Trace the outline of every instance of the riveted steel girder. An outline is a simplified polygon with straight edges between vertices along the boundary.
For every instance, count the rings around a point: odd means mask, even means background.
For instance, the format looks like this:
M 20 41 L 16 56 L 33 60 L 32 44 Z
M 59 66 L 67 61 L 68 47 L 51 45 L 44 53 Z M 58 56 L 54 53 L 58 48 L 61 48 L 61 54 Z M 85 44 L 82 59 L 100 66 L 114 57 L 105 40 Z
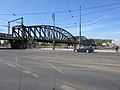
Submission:
M 22 38 L 32 38 L 33 40 L 40 41 L 48 41 L 48 42 L 53 40 L 54 38 L 55 42 L 64 42 L 62 43 L 68 42 L 72 42 L 72 43 L 76 41 L 74 40 L 76 40 L 74 36 L 67 31 L 61 28 L 47 25 L 39 25 L 35 26 L 14 26 L 12 30 L 13 37 Z

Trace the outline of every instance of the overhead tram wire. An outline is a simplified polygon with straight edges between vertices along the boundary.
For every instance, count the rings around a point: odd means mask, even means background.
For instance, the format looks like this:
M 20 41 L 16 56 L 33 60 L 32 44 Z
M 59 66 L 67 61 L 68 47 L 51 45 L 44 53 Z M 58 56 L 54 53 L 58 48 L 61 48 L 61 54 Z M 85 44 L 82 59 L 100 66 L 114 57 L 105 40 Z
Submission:
M 82 16 L 84 16 L 92 14 L 99 13 L 111 10 L 115 9 L 120 8 L 120 6 L 118 7 L 117 7 L 106 9 L 93 12 L 89 13 L 82 14 Z M 55 21 L 58 22 L 59 22 L 67 20 L 74 18 L 73 17 L 66 17 L 68 18 L 65 18 L 61 19 Z M 79 15 L 77 15 L 75 16 L 74 17 L 75 18 L 79 17 Z M 51 22 L 47 23 L 49 24 L 53 23 Z
M 102 10 L 90 13 L 83 14 L 82 16 L 87 15 L 98 13 L 110 10 L 118 8 L 120 8 L 120 7 L 117 7 L 113 8 Z M 99 21 L 102 22 L 108 22 L 108 20 L 110 21 L 114 21 L 120 18 L 120 17 L 116 18 L 110 18 L 105 20 L 107 21 Z M 73 18 L 71 17 L 63 19 L 56 21 L 57 22 L 64 21 L 65 20 Z M 80 16 L 77 15 L 73 17 L 75 17 L 76 18 Z M 111 19 L 113 19 L 113 20 L 109 20 Z M 86 23 L 87 23 L 87 22 L 86 21 Z M 72 27 L 73 27 L 73 26 L 72 25 Z M 68 27 L 67 26 L 67 28 L 68 28 Z
M 50 14 L 54 12 L 49 12 L 39 13 L 33 13 L 19 14 L 15 14 L 9 9 L 0 4 L 0 5 L 6 9 L 13 14 L 0 14 L 1 15 L 29 15 L 42 14 Z M 87 10 L 92 9 L 96 8 L 94 9 L 99 8 L 111 6 L 119 5 L 120 3 L 113 3 L 115 4 L 110 4 L 99 6 L 98 6 L 87 8 L 81 9 L 83 10 Z M 113 9 L 120 8 L 120 7 L 114 7 L 116 8 L 111 8 L 103 10 L 101 10 L 89 13 L 83 14 L 82 15 L 82 16 L 91 14 L 98 13 L 105 11 L 112 10 Z M 53 13 L 68 13 L 80 11 L 77 9 L 75 10 L 61 11 L 55 12 Z M 55 21 L 58 22 L 66 20 L 73 18 L 73 16 L 71 17 L 66 18 L 59 20 Z M 0 18 L 2 20 L 8 21 L 10 20 L 2 19 Z M 78 17 L 80 16 L 74 16 L 74 18 Z
M 97 23 L 102 23 L 111 22 L 115 21 L 120 20 L 120 17 L 115 17 L 117 18 L 110 18 L 103 20 L 102 20 Z M 96 24 L 96 23 L 95 21 L 95 23 L 85 24 L 88 25 Z M 87 22 L 86 21 L 86 23 L 87 23 Z M 83 24 L 83 26 L 84 26 L 84 25 Z
M 0 14 L 1 15 L 15 15 L 13 16 L 22 15 L 31 15 L 44 14 L 48 14 L 57 13 L 55 14 L 59 13 L 57 14 L 64 13 L 77 12 L 79 12 L 79 9 L 69 10 L 71 9 L 63 11 L 49 12 L 35 13 L 26 13 L 16 14 L 14 13 L 9 9 L 0 4 L 0 5 L 6 9 L 11 13 L 13 14 Z M 111 6 L 120 5 L 120 3 L 116 3 L 112 4 L 108 4 L 99 6 L 84 8 L 80 10 L 86 10 L 100 8 L 107 7 Z
M 38 13 L 30 13 L 18 14 L 14 14 L 12 11 L 0 4 L 0 5 L 6 9 L 13 14 L 0 14 L 1 15 L 15 15 L 13 16 L 20 15 L 30 15 L 43 14 L 50 14 L 54 12 L 50 12 Z M 120 5 L 120 3 L 113 3 L 115 4 L 110 4 L 98 6 L 86 8 L 85 8 L 81 10 L 86 10 L 99 8 L 112 6 L 119 5 Z M 114 7 L 116 8 L 111 8 L 103 10 L 101 10 L 89 13 L 83 14 L 82 15 L 82 16 L 91 14 L 98 13 L 105 11 L 112 10 L 113 9 L 120 8 L 120 7 Z M 75 10 L 59 11 L 53 13 L 65 13 L 76 12 L 80 11 L 77 9 Z M 73 18 L 73 17 L 67 17 L 69 18 L 60 19 L 62 20 L 58 20 L 55 22 L 58 22 L 66 20 Z M 74 19 L 75 18 L 80 16 L 74 16 Z M 9 20 L 1 19 L 7 21 Z
M 9 27 L 6 25 L 0 25 L 0 26 L 5 27 Z
M 112 22 L 118 20 L 116 21 L 120 20 L 120 17 L 113 17 L 115 18 L 110 18 L 103 20 L 99 20 L 101 21 L 95 22 L 91 21 L 83 22 L 82 26 L 95 24 L 97 23 L 101 23 Z M 76 27 L 74 25 L 70 25 L 65 28 L 69 28 Z M 60 23 L 59 25 L 61 25 Z M 72 23 L 71 22 L 71 24 L 72 24 Z M 88 23 L 88 24 L 87 25 L 87 23 Z M 67 25 L 68 25 L 68 24 L 67 23 Z
M 11 13 L 12 13 L 13 16 L 16 16 L 16 14 L 11 11 L 11 10 L 1 4 L 0 5 L 2 7 Z
M 10 15 L 16 16 L 19 15 L 31 15 L 42 14 L 46 14 L 59 13 L 65 13 L 74 12 L 78 12 L 80 10 L 78 9 L 70 10 L 62 11 L 50 12 L 36 13 L 30 13 L 16 14 L 11 11 L 11 10 L 4 6 L 0 4 L 0 6 L 4 8 L 10 12 L 11 13 L 13 14 L 0 14 L 1 15 L 7 15 L 5 16 Z M 120 3 L 115 3 L 113 4 L 109 4 L 98 6 L 86 8 L 80 9 L 82 10 L 86 10 L 93 9 L 106 7 L 111 6 L 120 5 Z
M 14 16 L 18 18 L 15 13 L 11 11 L 11 10 L 0 3 L 0 6 L 7 10 L 7 11 L 11 13 L 12 14 L 0 14 L 0 15 L 7 16 Z M 1 18 L 0 19 L 8 22 L 9 22 L 9 20 Z M 5 25 L 3 25 L 7 27 L 9 26 Z
M 48 12 L 36 13 L 28 13 L 16 14 L 17 15 L 37 15 L 42 14 L 40 15 L 45 14 L 50 14 L 54 13 L 58 14 L 65 13 L 69 13 L 69 10 L 65 10 L 67 11 L 60 11 L 52 12 Z M 70 10 L 73 12 L 77 12 L 79 10 L 75 9 L 77 10 Z
M 0 6 L 7 10 L 7 11 L 11 13 L 12 14 L 0 14 L 0 15 L 7 16 L 14 16 L 18 18 L 20 18 L 20 17 L 8 8 L 1 4 L 0 5 Z M 9 20 L 1 19 L 6 21 L 9 22 Z M 14 22 L 17 23 L 19 22 Z
M 82 16 L 88 15 L 92 14 L 99 13 L 106 11 L 112 10 L 118 8 L 120 8 L 120 5 L 119 7 L 109 8 L 110 9 L 101 10 L 89 13 L 82 14 Z M 58 22 L 66 20 L 71 19 L 73 17 L 70 17 L 62 19 L 55 21 Z M 74 18 L 79 17 L 79 15 L 75 15 L 77 16 L 74 16 Z
M 120 5 L 119 7 L 109 8 L 110 9 L 101 10 L 89 13 L 83 14 L 82 13 L 83 16 L 92 14 L 96 13 L 100 13 L 106 11 L 112 10 L 115 9 L 120 8 Z
M 17 16 L 15 17 L 19 18 L 15 13 L 8 8 L 1 4 L 0 5 L 0 6 L 7 10 L 7 11 L 11 13 L 12 14 L 0 14 L 0 15 L 9 16 Z M 3 19 L 2 20 L 8 21 L 10 20 Z
M 13 14 L 0 14 L 2 16 L 13 16 Z
M 0 18 L 1 20 L 5 21 L 9 21 L 9 20 L 2 18 Z
M 73 15 L 70 9 L 69 5 L 68 0 L 66 0 L 68 9 L 69 9 L 69 12 L 72 17 L 74 21 L 75 26 L 77 27 L 77 25 Z
M 120 5 L 120 3 L 115 3 L 113 4 L 109 4 L 98 6 L 86 8 L 85 8 L 81 10 L 86 10 L 93 9 L 106 7 L 111 6 Z

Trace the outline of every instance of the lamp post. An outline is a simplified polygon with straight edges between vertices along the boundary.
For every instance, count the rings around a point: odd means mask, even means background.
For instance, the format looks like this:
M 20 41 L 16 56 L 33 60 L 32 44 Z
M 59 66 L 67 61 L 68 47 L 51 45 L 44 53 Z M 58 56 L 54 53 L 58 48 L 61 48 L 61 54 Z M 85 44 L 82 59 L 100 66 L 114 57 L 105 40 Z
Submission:
M 53 24 L 53 29 L 55 32 L 55 14 L 56 13 L 52 14 Z M 55 36 L 53 32 L 53 50 L 55 50 Z

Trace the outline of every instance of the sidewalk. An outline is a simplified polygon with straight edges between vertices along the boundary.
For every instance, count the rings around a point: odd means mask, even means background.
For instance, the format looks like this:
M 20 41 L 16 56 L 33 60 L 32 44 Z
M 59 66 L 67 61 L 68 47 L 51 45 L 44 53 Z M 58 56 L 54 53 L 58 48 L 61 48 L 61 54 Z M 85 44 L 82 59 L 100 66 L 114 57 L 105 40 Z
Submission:
M 95 52 L 117 52 L 114 50 L 95 50 Z
M 71 49 L 59 48 L 55 48 L 55 51 L 73 51 L 75 49 Z M 114 50 L 96 50 L 95 48 L 94 52 L 117 52 Z M 32 50 L 37 50 L 50 51 L 54 49 L 50 48 L 41 48 L 39 49 L 34 49 Z

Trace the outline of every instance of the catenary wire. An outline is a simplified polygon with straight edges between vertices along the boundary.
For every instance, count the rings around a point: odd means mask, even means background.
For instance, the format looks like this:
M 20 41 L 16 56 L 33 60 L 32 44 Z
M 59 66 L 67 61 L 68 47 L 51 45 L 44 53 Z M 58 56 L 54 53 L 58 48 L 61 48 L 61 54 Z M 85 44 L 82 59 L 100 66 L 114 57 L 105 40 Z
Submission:
M 13 14 L 0 14 L 1 15 L 15 15 L 13 16 L 18 15 L 34 15 L 41 14 L 45 14 L 58 13 L 64 13 L 75 12 L 79 11 L 79 9 L 69 10 L 71 9 L 63 11 L 49 12 L 35 13 L 26 13 L 16 14 L 12 12 L 12 11 L 5 7 L 3 8 L 5 8 L 10 12 Z M 80 9 L 82 10 L 86 10 L 93 9 L 106 7 L 111 6 L 120 5 L 120 3 L 116 3 L 112 4 L 109 4 L 98 6 L 86 8 Z M 2 6 L 1 3 L 0 5 Z
M 0 3 L 1 8 L 2 7 L 11 13 L 12 13 L 13 16 L 16 16 L 16 14 L 14 13 L 8 8 L 4 6 Z M 5 15 L 5 14 L 4 13 L 4 15 Z M 7 14 L 6 13 L 6 15 L 7 15 Z M 9 15 L 10 15 L 10 14 L 9 13 Z

